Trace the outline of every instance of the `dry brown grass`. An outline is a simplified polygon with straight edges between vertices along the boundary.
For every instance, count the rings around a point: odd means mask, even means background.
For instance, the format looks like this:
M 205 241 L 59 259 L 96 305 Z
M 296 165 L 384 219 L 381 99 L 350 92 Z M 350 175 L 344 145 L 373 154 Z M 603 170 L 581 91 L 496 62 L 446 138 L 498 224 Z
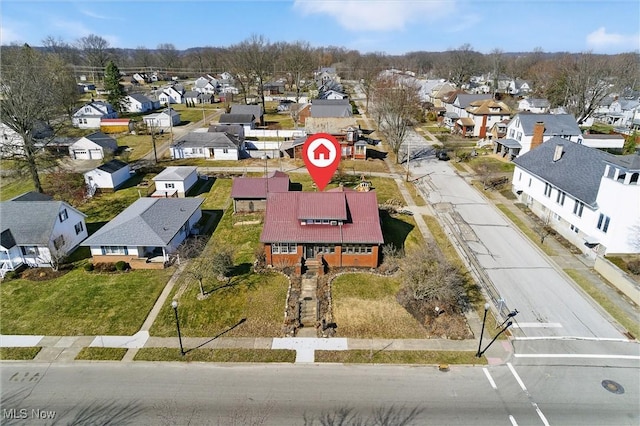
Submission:
M 363 338 L 428 338 L 426 331 L 393 297 L 386 296 L 376 300 L 366 300 L 349 297 L 334 300 L 333 310 L 334 314 L 334 320 L 338 326 L 338 333 L 339 337 Z

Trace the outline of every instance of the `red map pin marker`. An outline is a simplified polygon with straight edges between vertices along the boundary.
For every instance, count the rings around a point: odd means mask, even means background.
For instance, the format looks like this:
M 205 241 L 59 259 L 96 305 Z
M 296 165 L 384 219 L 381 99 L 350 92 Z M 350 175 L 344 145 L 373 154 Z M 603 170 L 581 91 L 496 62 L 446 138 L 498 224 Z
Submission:
M 330 181 L 339 164 L 341 156 L 340 154 L 341 150 L 338 140 L 332 135 L 325 133 L 318 133 L 309 137 L 304 144 L 302 152 L 304 161 L 308 171 L 319 190 L 322 191 Z

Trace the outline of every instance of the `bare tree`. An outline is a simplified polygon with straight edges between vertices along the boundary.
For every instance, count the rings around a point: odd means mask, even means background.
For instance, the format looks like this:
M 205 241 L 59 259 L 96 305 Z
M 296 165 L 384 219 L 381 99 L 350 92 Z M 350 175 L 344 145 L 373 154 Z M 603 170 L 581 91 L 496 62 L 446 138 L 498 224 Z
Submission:
M 170 43 L 162 43 L 157 46 L 157 50 L 158 60 L 160 65 L 168 70 L 176 70 L 180 65 L 180 53 L 176 49 L 174 45 Z
M 232 246 L 228 245 L 217 245 L 212 252 L 207 254 L 207 258 L 210 262 L 213 273 L 217 276 L 218 280 L 226 280 L 234 265 L 234 250 Z
M 421 112 L 419 96 L 419 88 L 415 81 L 394 76 L 379 78 L 376 82 L 373 91 L 373 111 L 379 126 L 378 131 L 383 135 L 396 157 L 396 162 L 400 164 L 399 152 L 412 123 Z
M 296 102 L 299 102 L 303 81 L 307 81 L 312 76 L 313 66 L 313 61 L 312 50 L 308 42 L 303 42 L 299 41 L 292 44 L 280 45 L 281 53 L 281 64 L 287 80 L 290 89 L 295 89 L 296 93 Z
M 612 70 L 609 64 L 609 57 L 587 53 L 575 55 L 566 55 L 559 60 L 554 62 L 556 66 L 555 73 L 548 87 L 547 96 L 552 104 L 565 106 L 569 112 L 573 114 L 580 125 L 591 116 L 604 98 L 616 90 L 611 74 Z
M 473 51 L 473 50 L 470 44 L 465 44 L 456 49 L 449 50 L 447 55 L 446 68 L 449 74 L 449 80 L 453 83 L 460 87 L 464 84 L 469 82 L 471 76 L 475 74 L 479 68 L 482 57 L 480 53 Z
M 216 277 L 214 272 L 213 263 L 204 257 L 199 257 L 194 259 L 193 259 L 185 270 L 186 274 L 194 279 L 198 282 L 200 291 L 200 295 L 204 297 L 206 293 L 204 289 L 204 279 Z
M 273 71 L 273 60 L 272 47 L 268 41 L 263 36 L 254 34 L 249 39 L 245 40 L 238 45 L 232 47 L 233 54 L 230 57 L 230 64 L 235 74 L 240 80 L 244 79 L 247 83 L 245 89 L 249 89 L 255 84 L 258 96 L 265 111 L 264 85 Z
M 540 243 L 543 244 L 547 236 L 551 235 L 553 233 L 553 229 L 551 226 L 551 211 L 547 211 L 543 217 L 538 218 L 535 223 L 534 227 L 534 231 L 540 238 Z
M 143 46 L 137 46 L 132 54 L 133 65 L 141 70 L 149 69 L 154 63 L 154 57 L 153 53 L 149 51 L 150 50 Z
M 81 38 L 77 42 L 77 47 L 82 51 L 82 55 L 85 62 L 91 69 L 94 82 L 99 75 L 105 68 L 107 63 L 110 58 L 110 46 L 108 41 L 97 35 L 91 34 Z
M 403 261 L 401 268 L 401 277 L 404 289 L 416 300 L 423 301 L 427 303 L 437 304 L 440 308 L 456 310 L 461 305 L 464 298 L 464 278 L 458 268 L 447 260 L 436 246 L 430 244 L 426 247 L 408 252 Z
M 377 79 L 384 64 L 385 56 L 383 53 L 371 53 L 361 57 L 356 69 L 356 74 L 366 98 L 365 105 L 365 112 L 368 112 L 369 108 L 369 100 L 372 94 Z
M 13 159 L 20 168 L 25 168 L 32 181 L 36 191 L 43 192 L 39 174 L 41 154 L 59 127 L 63 124 L 59 117 L 64 108 L 62 99 L 68 94 L 69 90 L 76 90 L 75 81 L 68 75 L 72 72 L 58 57 L 42 53 L 24 45 L 23 47 L 4 50 L 1 64 L 0 91 L 2 95 L 0 102 L 0 121 L 16 134 L 14 140 L 3 145 L 3 157 Z M 42 127 L 43 123 L 52 129 L 47 138 L 37 139 L 38 129 Z

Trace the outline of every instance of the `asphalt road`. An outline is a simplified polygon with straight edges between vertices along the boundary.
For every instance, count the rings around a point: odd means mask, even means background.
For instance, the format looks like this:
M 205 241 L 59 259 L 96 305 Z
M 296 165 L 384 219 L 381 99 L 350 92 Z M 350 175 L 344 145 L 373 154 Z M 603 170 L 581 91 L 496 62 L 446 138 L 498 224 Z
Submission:
M 409 425 L 637 425 L 640 420 L 639 403 L 640 397 L 638 371 L 627 368 L 567 366 L 520 366 L 508 365 L 487 367 L 455 366 L 444 373 L 432 366 L 252 365 L 219 365 L 203 363 L 136 363 L 94 363 L 52 364 L 14 363 L 1 365 L 2 425 L 83 424 L 187 425 L 309 425 L 345 414 L 353 419 L 372 420 L 382 411 L 393 416 L 388 425 L 400 425 L 400 419 L 412 419 Z M 44 421 L 40 416 L 55 416 Z

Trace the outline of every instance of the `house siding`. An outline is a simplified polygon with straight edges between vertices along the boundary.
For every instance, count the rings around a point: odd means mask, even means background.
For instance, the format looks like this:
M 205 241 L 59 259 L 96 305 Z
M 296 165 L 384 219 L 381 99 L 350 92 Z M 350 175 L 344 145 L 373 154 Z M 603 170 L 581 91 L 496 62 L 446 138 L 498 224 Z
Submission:
M 370 254 L 358 254 L 342 253 L 342 245 L 336 244 L 334 253 L 320 253 L 310 259 L 320 260 L 322 257 L 328 267 L 357 267 L 376 268 L 379 263 L 379 246 L 375 245 L 371 245 L 372 251 Z M 305 244 L 297 244 L 297 250 L 295 254 L 273 254 L 271 250 L 271 244 L 267 243 L 265 247 L 266 263 L 277 267 L 286 266 L 293 266 L 300 262 L 304 259 Z

